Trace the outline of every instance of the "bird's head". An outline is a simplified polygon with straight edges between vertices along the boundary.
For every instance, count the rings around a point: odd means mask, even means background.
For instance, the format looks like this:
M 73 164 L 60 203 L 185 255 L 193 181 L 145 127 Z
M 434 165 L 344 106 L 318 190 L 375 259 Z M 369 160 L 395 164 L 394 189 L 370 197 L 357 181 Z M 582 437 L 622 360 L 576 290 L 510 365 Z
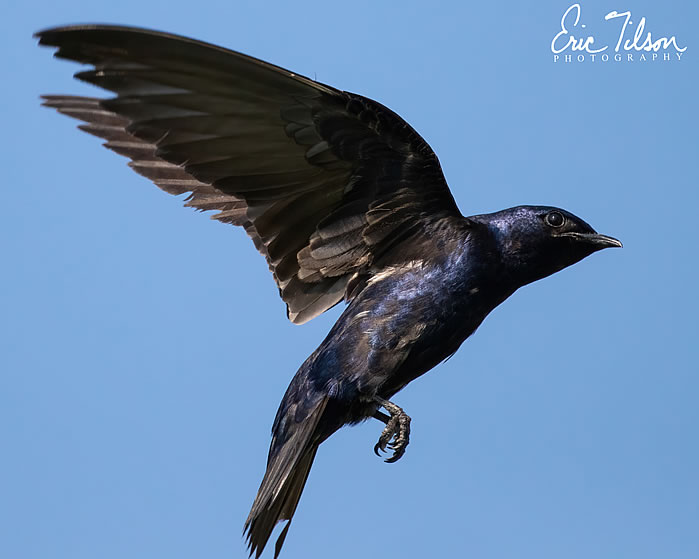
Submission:
M 589 224 L 569 212 L 555 207 L 537 206 L 520 206 L 490 214 L 475 216 L 470 219 L 486 225 L 493 234 L 504 265 L 504 271 L 510 281 L 518 287 L 548 276 L 579 261 L 593 253 L 602 249 L 612 247 L 623 247 L 618 239 L 597 233 Z

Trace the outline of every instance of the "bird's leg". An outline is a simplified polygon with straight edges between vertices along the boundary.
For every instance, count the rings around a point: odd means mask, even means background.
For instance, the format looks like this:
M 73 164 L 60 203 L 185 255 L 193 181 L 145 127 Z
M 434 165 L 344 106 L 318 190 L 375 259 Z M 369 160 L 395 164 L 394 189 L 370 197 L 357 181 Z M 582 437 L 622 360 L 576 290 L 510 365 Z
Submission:
M 402 457 L 409 442 L 410 426 L 411 418 L 398 406 L 386 400 L 376 397 L 375 399 L 385 410 L 389 412 L 389 416 L 377 410 L 372 416 L 387 424 L 374 448 L 375 455 L 380 456 L 379 451 L 386 452 L 387 448 L 393 451 L 393 455 L 385 460 L 385 462 L 393 463 Z
M 381 412 L 377 410 L 373 415 L 374 418 L 379 420 L 383 422 L 384 424 L 388 424 L 391 418 L 392 417 L 388 415 Z

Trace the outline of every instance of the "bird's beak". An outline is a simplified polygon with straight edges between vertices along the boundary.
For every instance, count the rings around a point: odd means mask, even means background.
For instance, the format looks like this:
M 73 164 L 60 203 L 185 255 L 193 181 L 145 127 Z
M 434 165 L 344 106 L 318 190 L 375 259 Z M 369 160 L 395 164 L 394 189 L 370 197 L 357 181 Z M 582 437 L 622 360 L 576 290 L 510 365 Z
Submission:
M 594 233 L 565 232 L 557 235 L 561 237 L 567 237 L 596 246 L 600 249 L 614 247 L 622 248 L 623 246 L 621 242 L 617 239 L 612 237 L 600 234 Z

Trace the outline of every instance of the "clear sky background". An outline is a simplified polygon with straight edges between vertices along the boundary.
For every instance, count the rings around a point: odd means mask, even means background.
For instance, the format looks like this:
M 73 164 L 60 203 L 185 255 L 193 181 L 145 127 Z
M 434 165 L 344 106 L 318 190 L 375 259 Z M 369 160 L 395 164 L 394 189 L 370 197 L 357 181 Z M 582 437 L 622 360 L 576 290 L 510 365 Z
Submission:
M 519 292 L 495 311 L 452 359 L 410 385 L 394 399 L 413 417 L 412 443 L 401 462 L 386 465 L 371 452 L 383 425 L 375 421 L 340 431 L 321 447 L 285 547 L 283 558 L 438 557 L 569 559 L 699 558 L 699 397 L 697 272 L 699 12 L 696 2 L 588 1 L 581 4 L 587 31 L 610 40 L 619 24 L 603 22 L 607 11 L 629 9 L 655 36 L 674 35 L 687 50 L 681 62 L 553 63 L 550 43 L 570 2 L 475 3 L 373 2 L 97 1 L 13 2 L 3 8 L 2 183 L 0 329 L 0 556 L 10 559 L 232 559 L 246 556 L 241 530 L 264 470 L 271 422 L 288 382 L 340 313 L 339 307 L 301 328 L 289 323 L 267 267 L 243 232 L 194 213 L 128 169 L 124 159 L 100 147 L 98 139 L 75 130 L 75 122 L 39 106 L 39 93 L 99 93 L 71 79 L 80 66 L 55 60 L 30 35 L 52 25 L 88 22 L 132 24 L 183 34 L 232 48 L 384 103 L 408 120 L 436 150 L 460 208 L 468 216 L 526 203 L 562 206 L 625 243 L 624 250 L 607 250 Z

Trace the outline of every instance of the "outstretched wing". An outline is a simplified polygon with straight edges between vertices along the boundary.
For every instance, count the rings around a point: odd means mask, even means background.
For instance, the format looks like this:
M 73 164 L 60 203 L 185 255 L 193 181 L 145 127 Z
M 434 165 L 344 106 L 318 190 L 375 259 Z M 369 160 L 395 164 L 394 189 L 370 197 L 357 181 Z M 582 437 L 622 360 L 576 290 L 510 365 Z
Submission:
M 449 216 L 460 216 L 435 154 L 424 140 L 396 114 L 375 101 L 329 87 L 283 69 L 236 52 L 178 36 L 133 28 L 91 25 L 48 29 L 37 34 L 41 44 L 59 48 L 54 56 L 92 65 L 93 69 L 77 73 L 76 77 L 117 94 L 109 99 L 45 95 L 45 104 L 86 123 L 79 127 L 106 140 L 106 147 L 130 158 L 132 168 L 171 194 L 191 193 L 186 205 L 202 210 L 219 210 L 213 218 L 244 227 L 260 252 L 265 256 L 293 322 L 302 324 L 344 299 L 352 298 L 354 279 L 380 271 L 387 263 L 400 264 L 402 251 L 396 248 L 425 233 L 430 224 Z

